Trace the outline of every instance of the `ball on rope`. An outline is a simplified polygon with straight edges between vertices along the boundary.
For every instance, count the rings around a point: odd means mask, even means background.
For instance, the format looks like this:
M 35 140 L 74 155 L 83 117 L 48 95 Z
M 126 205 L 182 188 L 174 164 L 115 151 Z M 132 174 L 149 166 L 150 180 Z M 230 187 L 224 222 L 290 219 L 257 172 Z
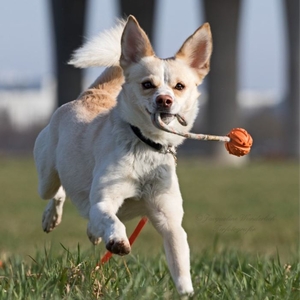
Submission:
M 225 147 L 230 154 L 240 157 L 245 155 L 249 153 L 252 145 L 253 144 L 253 140 L 251 136 L 245 129 L 239 128 L 233 128 L 227 135 L 230 139 L 230 141 L 225 143 Z

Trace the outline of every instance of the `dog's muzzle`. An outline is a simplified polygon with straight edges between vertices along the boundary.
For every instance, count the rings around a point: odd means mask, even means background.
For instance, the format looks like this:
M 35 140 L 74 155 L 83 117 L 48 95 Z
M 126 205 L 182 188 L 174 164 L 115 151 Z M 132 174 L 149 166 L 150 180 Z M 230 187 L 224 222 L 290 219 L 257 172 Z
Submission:
M 160 117 L 160 118 L 164 123 L 168 125 L 168 124 L 176 118 L 179 123 L 183 126 L 187 126 L 187 122 L 186 121 L 181 115 L 177 114 L 161 113 L 159 113 Z
M 148 109 L 146 109 L 147 113 L 151 116 L 152 121 L 156 119 L 155 116 L 159 114 L 161 121 L 168 125 L 171 122 L 176 118 L 179 123 L 183 126 L 187 126 L 187 123 L 184 117 L 183 117 L 179 114 L 173 114 L 166 112 L 159 112 L 159 111 L 151 113 Z
M 163 122 L 168 125 L 170 123 L 175 119 L 175 115 L 174 114 L 166 113 L 160 113 L 160 117 Z

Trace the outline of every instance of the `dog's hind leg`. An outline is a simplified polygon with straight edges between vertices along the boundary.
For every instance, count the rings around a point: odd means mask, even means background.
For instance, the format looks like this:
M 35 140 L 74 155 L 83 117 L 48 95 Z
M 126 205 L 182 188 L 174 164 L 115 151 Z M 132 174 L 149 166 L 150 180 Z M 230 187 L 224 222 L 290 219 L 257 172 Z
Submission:
M 54 228 L 60 224 L 62 217 L 63 210 L 63 206 L 66 196 L 64 189 L 61 184 L 57 171 L 52 167 L 51 161 L 45 161 L 39 160 L 39 164 L 37 164 L 38 173 L 39 177 L 39 185 L 38 190 L 41 198 L 46 200 L 51 199 L 47 205 L 43 214 L 42 221 L 42 227 L 45 232 L 51 232 Z
M 54 157 L 56 141 L 52 141 L 53 139 L 53 134 L 50 130 L 50 126 L 47 126 L 39 135 L 35 143 L 34 150 L 34 157 L 38 174 L 39 183 L 38 187 L 38 191 L 41 198 L 47 200 L 51 199 L 48 204 L 43 214 L 42 223 L 43 230 L 46 232 L 52 231 L 60 223 L 62 218 L 63 206 L 66 196 L 64 189 L 61 184 L 59 176 L 57 171 L 55 167 L 55 155 Z
M 53 229 L 59 225 L 62 219 L 63 210 L 63 206 L 66 198 L 66 194 L 62 186 L 60 186 L 57 192 L 54 197 L 50 200 L 44 211 L 42 219 L 42 226 L 44 231 L 48 233 L 52 231 Z
M 45 232 L 51 232 L 54 228 L 60 224 L 62 218 L 63 208 L 64 202 L 66 198 L 66 194 L 60 182 L 60 180 L 56 170 L 52 169 L 51 170 L 48 164 L 47 168 L 45 166 L 42 172 L 39 172 L 39 193 L 41 197 L 46 200 L 51 199 L 47 205 L 43 214 L 42 221 L 42 227 Z

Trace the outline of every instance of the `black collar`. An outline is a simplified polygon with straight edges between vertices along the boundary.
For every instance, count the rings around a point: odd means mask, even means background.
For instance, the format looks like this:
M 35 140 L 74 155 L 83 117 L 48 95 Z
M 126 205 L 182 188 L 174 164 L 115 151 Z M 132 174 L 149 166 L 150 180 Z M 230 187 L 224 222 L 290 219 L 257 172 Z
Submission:
M 168 153 L 172 155 L 174 159 L 175 163 L 175 166 L 177 163 L 176 150 L 174 146 L 163 146 L 162 144 L 158 143 L 155 142 L 145 137 L 141 132 L 139 128 L 132 125 L 130 125 L 130 126 L 132 130 L 138 138 L 153 149 L 163 154 L 168 154 Z
M 137 137 L 146 144 L 154 149 L 159 152 L 163 152 L 164 146 L 162 144 L 158 143 L 155 142 L 145 137 L 141 132 L 139 128 L 132 125 L 130 125 L 131 128 Z

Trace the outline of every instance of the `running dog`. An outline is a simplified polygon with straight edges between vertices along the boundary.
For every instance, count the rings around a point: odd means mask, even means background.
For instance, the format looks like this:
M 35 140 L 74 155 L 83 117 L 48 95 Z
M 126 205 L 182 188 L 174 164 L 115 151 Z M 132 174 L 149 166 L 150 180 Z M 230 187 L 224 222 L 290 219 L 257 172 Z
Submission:
M 179 130 L 184 125 L 177 120 L 187 120 L 185 130 L 190 130 L 198 112 L 198 87 L 209 71 L 212 42 L 209 24 L 205 23 L 190 36 L 174 56 L 166 59 L 161 59 L 156 56 L 147 36 L 133 16 L 129 16 L 127 20 L 122 20 L 113 28 L 102 33 L 89 41 L 75 52 L 69 63 L 77 67 L 106 66 L 105 70 L 95 82 L 75 100 L 62 106 L 55 111 L 49 123 L 41 132 L 37 138 L 34 149 L 34 155 L 39 181 L 38 191 L 42 199 L 50 200 L 43 214 L 42 226 L 45 232 L 50 232 L 61 222 L 64 202 L 67 195 L 75 205 L 83 217 L 88 219 L 87 235 L 93 244 L 97 244 L 103 239 L 107 249 L 115 254 L 126 255 L 131 251 L 123 221 L 139 216 L 145 215 L 162 236 L 167 260 L 171 275 L 180 294 L 193 294 L 193 288 L 190 273 L 189 247 L 186 234 L 182 226 L 183 211 L 182 198 L 176 173 L 175 155 L 177 146 L 183 142 L 184 138 L 156 129 L 151 120 L 153 115 L 159 113 L 162 121 Z

